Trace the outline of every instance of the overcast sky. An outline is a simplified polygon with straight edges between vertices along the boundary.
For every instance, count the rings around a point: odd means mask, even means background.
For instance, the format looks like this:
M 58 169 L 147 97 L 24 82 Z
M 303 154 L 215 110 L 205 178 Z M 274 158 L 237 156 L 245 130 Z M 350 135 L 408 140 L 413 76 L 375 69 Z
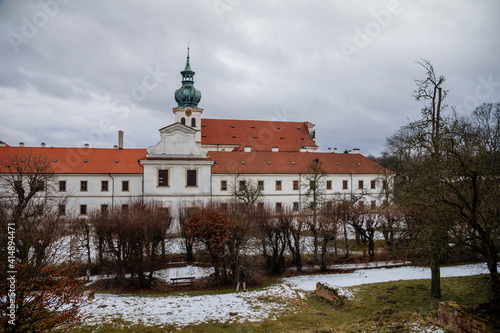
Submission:
M 481 103 L 500 101 L 500 0 L 427 0 L 421 1 L 393 0 L 347 1 L 193 0 L 187 1 L 145 0 L 84 1 L 78 0 L 0 0 L 0 140 L 16 146 L 21 141 L 30 146 L 39 146 L 42 141 L 48 146 L 77 147 L 87 143 L 94 147 L 111 147 L 117 143 L 117 130 L 125 131 L 125 147 L 147 148 L 159 142 L 158 129 L 173 122 L 174 91 L 181 86 L 181 71 L 185 66 L 186 49 L 189 41 L 192 68 L 195 72 L 195 87 L 202 92 L 201 106 L 204 118 L 306 121 L 316 124 L 317 143 L 322 151 L 335 147 L 340 150 L 360 148 L 363 155 L 379 155 L 384 148 L 385 139 L 410 120 L 418 119 L 423 104 L 412 99 L 416 79 L 423 79 L 426 71 L 414 61 L 422 59 L 430 60 L 437 73 L 446 76 L 445 88 L 449 90 L 447 103 L 465 114 Z

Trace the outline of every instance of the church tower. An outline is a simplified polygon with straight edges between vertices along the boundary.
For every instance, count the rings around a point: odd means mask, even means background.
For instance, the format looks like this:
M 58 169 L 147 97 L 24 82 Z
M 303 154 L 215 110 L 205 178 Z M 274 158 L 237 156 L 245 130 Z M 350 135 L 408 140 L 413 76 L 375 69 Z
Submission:
M 182 76 L 182 86 L 175 91 L 175 99 L 178 104 L 178 106 L 172 109 L 175 116 L 175 122 L 178 122 L 196 130 L 196 134 L 195 138 L 196 142 L 201 142 L 201 116 L 203 109 L 199 108 L 198 104 L 201 99 L 201 92 L 194 87 L 194 82 L 193 78 L 195 73 L 190 66 L 189 48 L 188 46 L 186 64 L 184 70 L 180 72 Z

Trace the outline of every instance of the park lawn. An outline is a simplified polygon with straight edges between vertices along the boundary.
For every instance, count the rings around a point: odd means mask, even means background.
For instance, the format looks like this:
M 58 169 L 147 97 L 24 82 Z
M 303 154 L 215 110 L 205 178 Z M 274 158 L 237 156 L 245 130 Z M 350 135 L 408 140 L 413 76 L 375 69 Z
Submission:
M 169 325 L 150 326 L 140 325 L 130 325 L 120 318 L 116 318 L 112 322 L 97 326 L 77 327 L 70 330 L 75 333 L 90 332 L 183 332 L 321 332 L 392 332 L 409 327 L 409 323 L 413 323 L 418 331 L 422 331 L 429 326 L 432 333 L 437 327 L 432 325 L 432 321 L 436 314 L 439 301 L 452 301 L 473 307 L 477 305 L 488 301 L 488 278 L 485 274 L 476 276 L 443 278 L 442 283 L 443 298 L 439 299 L 430 298 L 430 280 L 415 280 L 370 284 L 346 288 L 355 293 L 355 298 L 347 301 L 344 305 L 333 304 L 320 299 L 310 292 L 304 293 L 305 297 L 299 302 L 293 302 L 288 313 L 281 313 L 274 317 L 257 322 L 235 323 L 226 323 L 208 322 L 197 325 L 189 325 L 182 327 L 176 327 Z

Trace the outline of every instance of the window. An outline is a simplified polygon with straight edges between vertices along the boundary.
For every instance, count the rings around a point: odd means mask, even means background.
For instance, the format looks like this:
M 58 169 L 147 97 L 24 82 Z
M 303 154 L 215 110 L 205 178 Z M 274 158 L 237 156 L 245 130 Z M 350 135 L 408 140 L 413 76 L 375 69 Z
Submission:
M 376 202 L 377 201 L 373 200 L 371 202 L 371 209 L 375 209 L 376 207 Z
M 371 180 L 371 189 L 376 189 L 376 180 Z
M 80 215 L 86 215 L 87 213 L 87 205 L 80 205 Z
M 43 205 L 36 205 L 35 208 L 35 214 L 39 216 L 43 215 L 44 208 Z
M 183 116 L 181 119 L 181 123 L 185 125 L 186 124 L 186 120 Z
M 333 210 L 333 203 L 332 201 L 328 201 L 327 203 L 326 201 L 326 208 L 328 212 L 334 211 Z
M 264 189 L 264 182 L 263 180 L 259 180 L 257 184 L 257 188 L 259 191 L 263 191 Z
M 227 191 L 227 181 L 225 180 L 221 180 L 220 190 L 223 191 Z
M 310 183 L 310 190 L 315 190 L 316 188 L 316 182 L 313 180 L 311 180 Z
M 221 207 L 220 205 L 221 211 L 227 211 L 228 209 L 228 204 L 224 202 L 225 203 L 221 203 Z
M 66 205 L 64 204 L 59 204 L 58 207 L 58 214 L 59 216 L 63 216 L 66 215 Z
M 239 189 L 240 191 L 244 191 L 246 187 L 246 184 L 244 180 L 240 180 L 242 181 L 239 181 Z
M 276 202 L 275 207 L 276 207 L 276 211 L 281 211 L 282 209 L 282 203 L 280 202 Z
M 187 170 L 187 179 L 186 186 L 189 187 L 196 187 L 197 185 L 197 170 Z
M 66 182 L 65 180 L 61 180 L 60 182 L 59 180 L 59 191 L 61 192 L 65 192 L 66 190 Z
M 364 188 L 364 182 L 363 180 L 359 180 L 358 183 L 358 189 L 361 190 Z
M 359 201 L 359 203 L 358 204 L 360 209 L 364 209 L 365 205 L 364 201 Z
M 88 182 L 86 181 L 81 181 L 80 184 L 80 191 L 84 192 L 88 191 Z
M 122 183 L 122 191 L 124 192 L 128 192 L 129 190 L 129 181 L 127 180 L 123 180 Z
M 342 183 L 342 188 L 343 190 L 347 190 L 348 188 L 348 182 L 347 180 L 343 180 Z
M 274 187 L 276 187 L 276 191 L 281 191 L 282 189 L 282 182 L 281 180 L 277 180 L 276 182 L 276 186 Z
M 121 207 L 121 208 L 123 212 L 127 212 L 129 207 L 129 205 L 127 204 L 123 204 Z
M 258 202 L 257 205 L 257 207 L 259 211 L 263 211 L 264 209 L 264 202 Z
M 167 169 L 162 169 L 158 170 L 158 186 L 161 187 L 168 187 L 169 185 L 169 180 L 168 182 L 169 170 Z
M 327 190 L 331 190 L 332 188 L 332 182 L 331 180 L 327 180 L 326 186 L 327 188 Z
M 44 180 L 39 180 L 37 181 L 36 190 L 39 191 L 43 191 L 45 187 Z
M 298 180 L 294 180 L 293 183 L 293 190 L 299 190 L 299 182 Z
M 299 209 L 299 203 L 297 202 L 293 202 L 293 211 L 298 211 Z
M 108 188 L 109 182 L 107 180 L 103 180 L 102 182 L 101 180 L 101 191 L 107 191 L 110 189 Z
M 191 120 L 191 127 L 196 127 L 196 120 L 197 119 L 193 118 Z
M 107 204 L 103 204 L 102 206 L 101 204 L 101 214 L 103 215 L 107 215 L 109 210 L 109 206 Z

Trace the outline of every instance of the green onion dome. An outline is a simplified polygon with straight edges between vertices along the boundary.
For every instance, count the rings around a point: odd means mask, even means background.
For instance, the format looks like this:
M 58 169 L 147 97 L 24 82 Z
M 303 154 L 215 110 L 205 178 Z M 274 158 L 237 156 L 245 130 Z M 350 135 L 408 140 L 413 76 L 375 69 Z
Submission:
M 194 87 L 194 81 L 193 79 L 195 72 L 191 70 L 189 59 L 189 46 L 188 49 L 186 65 L 183 71 L 180 72 L 182 76 L 182 86 L 175 91 L 175 99 L 178 104 L 178 108 L 191 107 L 196 108 L 201 99 L 201 92 Z

